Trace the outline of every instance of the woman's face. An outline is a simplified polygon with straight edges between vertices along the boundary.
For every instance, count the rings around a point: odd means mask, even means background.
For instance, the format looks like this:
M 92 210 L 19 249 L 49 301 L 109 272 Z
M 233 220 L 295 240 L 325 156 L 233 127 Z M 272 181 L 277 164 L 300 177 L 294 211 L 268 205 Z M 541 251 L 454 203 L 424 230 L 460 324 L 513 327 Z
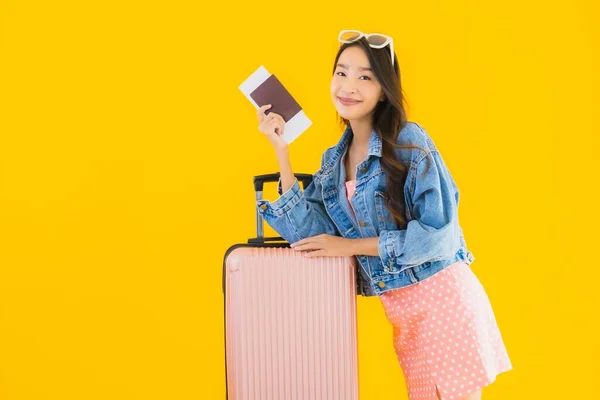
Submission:
M 384 99 L 384 95 L 381 86 L 377 81 L 372 71 L 370 71 L 370 65 L 366 54 L 363 49 L 357 46 L 352 46 L 345 49 L 340 56 L 333 76 L 331 82 L 330 91 L 334 105 L 338 113 L 345 119 L 350 121 L 370 118 L 378 102 Z

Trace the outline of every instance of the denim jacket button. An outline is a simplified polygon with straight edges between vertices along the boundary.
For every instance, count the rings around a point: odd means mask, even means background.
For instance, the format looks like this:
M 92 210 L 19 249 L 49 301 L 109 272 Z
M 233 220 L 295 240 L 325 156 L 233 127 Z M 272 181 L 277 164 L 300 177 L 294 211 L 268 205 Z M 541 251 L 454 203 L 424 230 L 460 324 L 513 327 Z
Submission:
M 259 207 L 263 210 L 266 210 L 267 209 L 267 205 L 263 204 Z
M 384 288 L 385 287 L 385 283 L 383 282 L 379 282 L 378 285 L 380 288 Z
M 363 173 L 367 172 L 367 168 L 364 167 L 360 169 L 360 172 Z
M 360 221 L 359 224 L 361 227 L 365 227 L 366 225 L 367 224 L 363 221 Z

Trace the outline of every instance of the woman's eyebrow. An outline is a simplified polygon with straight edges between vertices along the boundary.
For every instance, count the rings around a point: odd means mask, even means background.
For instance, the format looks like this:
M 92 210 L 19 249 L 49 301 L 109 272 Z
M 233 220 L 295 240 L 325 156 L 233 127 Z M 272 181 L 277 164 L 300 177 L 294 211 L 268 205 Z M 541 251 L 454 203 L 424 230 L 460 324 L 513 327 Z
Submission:
M 372 69 L 368 67 L 358 67 L 359 70 L 364 71 L 372 71 Z M 348 69 L 348 66 L 344 64 L 339 63 L 336 65 L 344 69 Z

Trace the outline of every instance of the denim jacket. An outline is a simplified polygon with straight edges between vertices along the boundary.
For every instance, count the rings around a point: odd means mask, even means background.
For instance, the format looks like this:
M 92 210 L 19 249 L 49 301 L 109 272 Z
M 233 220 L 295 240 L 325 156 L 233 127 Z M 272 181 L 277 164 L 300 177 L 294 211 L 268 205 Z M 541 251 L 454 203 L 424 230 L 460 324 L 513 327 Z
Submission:
M 357 293 L 366 296 L 375 296 L 390 290 L 410 285 L 427 278 L 455 262 L 463 261 L 470 265 L 475 258 L 467 249 L 458 218 L 459 191 L 453 179 L 433 141 L 421 126 L 413 122 L 408 122 L 399 134 L 397 143 L 403 145 L 416 145 L 422 149 L 395 149 L 397 159 L 409 168 L 403 190 L 405 201 L 404 213 L 408 223 L 398 227 L 385 205 L 386 175 L 381 166 L 382 142 L 378 134 L 373 130 L 370 136 L 367 156 L 356 168 L 356 180 L 355 193 L 351 199 L 355 214 L 351 211 L 346 192 L 346 173 L 343 160 L 353 134 L 349 124 L 338 143 L 324 152 L 319 170 L 314 174 L 312 183 L 302 190 L 297 181 L 275 201 L 257 200 L 258 211 L 271 227 L 290 243 L 321 234 L 329 234 L 352 239 L 378 237 L 378 256 L 357 255 Z

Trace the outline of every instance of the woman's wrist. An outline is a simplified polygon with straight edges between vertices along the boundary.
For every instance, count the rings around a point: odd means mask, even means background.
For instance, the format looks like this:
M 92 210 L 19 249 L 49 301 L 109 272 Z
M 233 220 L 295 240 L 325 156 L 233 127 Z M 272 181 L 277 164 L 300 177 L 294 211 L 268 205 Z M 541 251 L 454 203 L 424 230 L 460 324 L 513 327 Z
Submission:
M 287 158 L 289 158 L 289 153 L 288 148 L 286 145 L 285 147 L 275 148 L 275 150 L 276 156 L 278 160 L 284 160 Z
M 378 245 L 378 237 L 372 237 L 368 238 L 350 239 L 349 245 L 352 255 L 379 256 Z

